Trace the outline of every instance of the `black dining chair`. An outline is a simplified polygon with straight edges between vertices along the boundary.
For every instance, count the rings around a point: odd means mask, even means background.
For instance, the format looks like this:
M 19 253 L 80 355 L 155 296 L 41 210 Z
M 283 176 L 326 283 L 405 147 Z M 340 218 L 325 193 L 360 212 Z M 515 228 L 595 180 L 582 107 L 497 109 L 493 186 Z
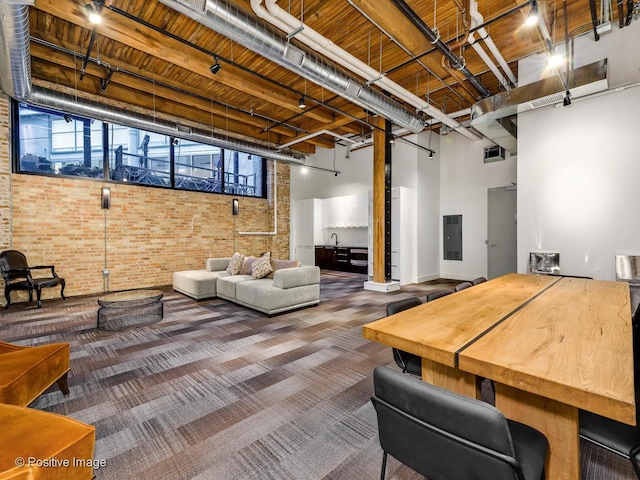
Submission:
M 455 286 L 455 292 L 457 292 L 473 286 L 474 285 L 470 282 L 468 281 L 464 281 L 459 283 Z
M 426 296 L 426 302 L 429 302 L 448 295 L 455 292 L 452 291 L 454 290 L 443 289 L 439 289 L 429 292 Z
M 33 301 L 33 291 L 36 290 L 37 308 L 41 308 L 42 304 L 41 297 L 41 290 L 45 288 L 60 286 L 61 288 L 60 294 L 63 300 L 66 298 L 64 294 L 65 280 L 58 276 L 53 265 L 39 266 L 29 266 L 25 255 L 19 251 L 13 250 L 7 250 L 0 253 L 0 272 L 3 278 L 5 287 L 4 294 L 7 302 L 4 309 L 8 309 L 11 303 L 10 293 L 15 290 L 22 291 L 27 291 L 29 296 L 29 302 Z M 45 275 L 39 275 L 33 276 L 32 272 L 49 270 Z
M 640 416 L 637 411 L 640 400 L 640 334 L 638 330 L 640 326 L 640 304 L 636 309 L 632 320 L 634 369 L 634 379 L 636 414 L 636 426 L 627 425 L 584 410 L 580 410 L 579 417 L 580 437 L 587 441 L 606 449 L 630 460 L 636 475 L 640 480 Z
M 394 359 L 397 365 L 401 368 L 403 373 L 412 373 L 410 374 L 421 376 L 422 371 L 421 366 L 421 357 L 414 354 L 394 348 L 392 350 Z M 422 304 L 421 300 L 416 296 L 389 303 L 386 307 L 386 312 L 387 316 L 409 309 Z
M 484 277 L 483 276 L 475 278 L 472 282 L 471 282 L 473 286 L 478 285 L 478 284 L 486 282 L 488 280 Z
M 454 479 L 459 480 L 471 480 L 481 478 L 496 480 L 544 480 L 544 466 L 548 448 L 548 441 L 542 433 L 526 425 L 506 419 L 500 411 L 487 403 L 458 394 L 421 381 L 385 367 L 376 367 L 374 371 L 374 394 L 371 399 L 377 414 L 379 440 L 383 451 L 383 458 L 380 479 L 384 480 L 388 454 L 420 474 L 432 480 Z

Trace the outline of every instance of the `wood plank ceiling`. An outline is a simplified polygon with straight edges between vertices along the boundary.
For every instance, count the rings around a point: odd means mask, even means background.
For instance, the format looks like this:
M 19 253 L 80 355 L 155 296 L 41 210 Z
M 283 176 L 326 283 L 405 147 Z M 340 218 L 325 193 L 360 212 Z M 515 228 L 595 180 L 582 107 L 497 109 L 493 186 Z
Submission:
M 372 127 L 370 114 L 361 107 L 271 61 L 155 0 L 81 0 L 36 0 L 30 10 L 30 27 L 33 83 L 47 88 L 83 91 L 104 99 L 136 106 L 157 113 L 197 123 L 229 136 L 276 146 L 324 130 L 358 139 L 370 134 Z M 442 55 L 390 0 L 279 0 L 279 6 L 363 62 L 445 113 L 451 113 L 471 107 L 482 96 L 465 80 L 462 84 L 441 66 Z M 522 24 L 531 7 L 524 0 L 478 0 L 478 11 L 484 18 L 486 29 L 513 71 L 517 74 L 517 59 L 546 48 L 537 28 L 524 28 Z M 443 41 L 451 45 L 455 54 L 464 56 L 467 68 L 492 95 L 502 91 L 497 78 L 469 45 L 455 46 L 456 39 L 464 33 L 463 15 L 454 0 L 405 0 L 410 8 L 431 28 L 437 27 Z M 542 0 L 538 4 L 555 42 L 563 41 L 566 29 L 571 37 L 590 31 L 592 23 L 588 0 Z M 324 133 L 291 146 L 296 151 L 309 154 L 318 146 L 332 148 L 336 138 Z M 95 28 L 95 38 L 84 67 L 94 27 L 87 19 L 87 2 L 102 10 L 102 23 Z M 236 0 L 235 5 L 254 17 L 250 0 Z M 216 56 L 222 67 L 214 76 L 210 70 Z M 306 108 L 298 107 L 301 95 L 305 98 Z M 293 36 L 291 42 L 306 49 Z M 416 108 L 399 100 L 412 112 Z

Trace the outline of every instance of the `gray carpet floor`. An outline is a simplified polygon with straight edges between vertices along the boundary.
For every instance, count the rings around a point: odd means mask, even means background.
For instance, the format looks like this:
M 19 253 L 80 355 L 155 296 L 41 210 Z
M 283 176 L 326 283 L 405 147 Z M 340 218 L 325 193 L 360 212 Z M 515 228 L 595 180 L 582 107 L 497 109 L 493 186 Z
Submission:
M 378 443 L 375 413 L 370 401 L 372 390 L 371 372 L 376 365 L 394 366 L 390 349 L 362 338 L 361 325 L 383 317 L 386 303 L 416 294 L 422 297 L 431 289 L 442 287 L 443 282 L 413 285 L 389 294 L 362 290 L 363 276 L 322 272 L 320 306 L 269 317 L 219 299 L 197 302 L 165 288 L 164 319 L 156 324 L 113 332 L 96 331 L 97 296 L 46 301 L 42 309 L 17 304 L 0 316 L 0 339 L 25 345 L 68 341 L 71 345 L 70 396 L 65 396 L 54 386 L 35 401 L 31 407 L 71 416 L 96 427 L 95 459 L 104 461 L 106 466 L 96 471 L 96 480 L 154 479 L 238 480 L 243 479 L 350 479 L 378 479 L 382 453 Z M 628 460 L 585 443 L 581 445 L 582 480 L 619 480 L 636 478 Z M 387 478 L 411 480 L 424 478 L 390 458 Z

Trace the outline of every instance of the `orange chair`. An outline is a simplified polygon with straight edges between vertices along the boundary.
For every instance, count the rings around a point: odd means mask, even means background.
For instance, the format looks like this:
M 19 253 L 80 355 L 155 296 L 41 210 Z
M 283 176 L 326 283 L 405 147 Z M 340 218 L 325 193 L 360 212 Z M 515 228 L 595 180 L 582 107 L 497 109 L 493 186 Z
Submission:
M 20 346 L 0 341 L 0 403 L 23 406 L 27 406 L 55 382 L 66 396 L 69 392 L 67 378 L 69 367 L 70 352 L 68 343 L 62 343 L 37 346 Z
M 95 427 L 61 415 L 20 406 L 0 404 L 0 422 L 4 428 L 0 439 L 0 480 L 89 480 L 94 477 L 93 469 L 102 466 L 94 460 Z

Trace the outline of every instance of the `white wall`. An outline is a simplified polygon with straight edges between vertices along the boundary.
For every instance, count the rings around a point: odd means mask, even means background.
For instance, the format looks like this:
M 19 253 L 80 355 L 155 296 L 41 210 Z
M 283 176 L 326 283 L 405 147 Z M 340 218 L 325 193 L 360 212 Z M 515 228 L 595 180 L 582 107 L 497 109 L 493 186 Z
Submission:
M 484 164 L 484 148 L 494 144 L 487 140 L 474 142 L 459 134 L 453 132 L 442 137 L 440 141 L 440 194 L 439 239 L 438 255 L 440 275 L 445 278 L 468 280 L 487 275 L 487 248 L 485 243 L 487 232 L 487 188 L 510 185 L 516 181 L 516 157 L 506 153 L 507 158 L 503 161 Z M 462 214 L 462 228 L 463 240 L 462 261 L 443 260 L 442 229 L 442 216 Z
M 640 173 L 640 155 L 638 151 L 638 110 L 640 106 L 640 87 L 631 89 L 577 102 L 568 107 L 558 108 L 548 107 L 519 115 L 518 162 L 518 230 L 519 272 L 525 272 L 528 252 L 537 251 L 560 252 L 560 273 L 591 276 L 598 279 L 615 280 L 614 257 L 616 253 L 640 254 L 640 211 L 636 206 Z
M 418 229 L 415 255 L 417 260 L 416 282 L 439 277 L 438 249 L 439 245 L 439 169 L 438 152 L 433 160 L 428 158 L 428 152 L 398 139 L 392 147 L 392 187 L 404 186 L 415 190 L 417 200 L 413 220 L 417 225 Z M 290 197 L 292 204 L 296 200 L 307 198 L 327 198 L 371 191 L 373 186 L 373 146 L 350 152 L 350 159 L 345 159 L 346 147 L 337 146 L 335 156 L 335 169 L 341 172 L 336 178 L 333 173 L 309 169 L 303 174 L 301 167 L 291 165 L 291 180 Z M 316 154 L 312 155 L 308 164 L 334 170 L 334 150 L 318 148 Z M 412 135 L 405 137 L 409 141 L 439 152 L 439 136 L 424 132 L 418 135 Z M 360 245 L 362 232 L 355 229 L 339 229 L 337 233 L 342 245 L 351 244 Z M 331 231 L 323 232 L 328 240 Z M 364 245 L 368 242 L 365 236 Z

